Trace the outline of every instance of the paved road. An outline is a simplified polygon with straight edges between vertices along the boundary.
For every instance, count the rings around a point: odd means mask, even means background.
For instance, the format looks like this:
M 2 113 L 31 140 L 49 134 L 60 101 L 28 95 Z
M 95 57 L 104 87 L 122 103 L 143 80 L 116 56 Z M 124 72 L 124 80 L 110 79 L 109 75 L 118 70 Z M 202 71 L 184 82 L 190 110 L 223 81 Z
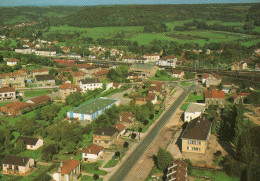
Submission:
M 158 122 L 150 132 L 142 141 L 138 146 L 132 153 L 125 162 L 109 180 L 112 181 L 123 181 L 139 159 L 148 147 L 156 137 L 159 133 L 160 131 L 169 120 L 171 116 L 176 110 L 193 88 L 193 84 L 192 86 L 184 88 L 183 92 L 175 102 L 165 113 L 160 119 Z

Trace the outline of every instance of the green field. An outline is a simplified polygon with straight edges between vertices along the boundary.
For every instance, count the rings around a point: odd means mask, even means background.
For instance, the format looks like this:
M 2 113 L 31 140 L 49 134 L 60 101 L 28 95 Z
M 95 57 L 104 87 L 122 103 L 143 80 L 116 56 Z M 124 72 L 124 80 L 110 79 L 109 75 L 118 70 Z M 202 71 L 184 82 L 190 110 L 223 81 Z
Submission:
M 124 39 L 133 41 L 137 41 L 141 45 L 147 45 L 155 39 L 157 40 L 174 41 L 182 44 L 185 43 L 197 43 L 202 46 L 206 43 L 214 42 L 231 41 L 241 41 L 243 45 L 249 46 L 260 42 L 260 38 L 259 36 L 243 34 L 230 32 L 219 31 L 207 30 L 181 31 L 175 31 L 173 27 L 183 25 L 186 21 L 182 21 L 170 22 L 166 23 L 168 28 L 169 32 L 159 33 L 143 33 L 144 27 L 142 26 L 114 27 L 104 27 L 86 28 L 67 26 L 67 25 L 56 27 L 52 26 L 49 31 L 51 32 L 55 31 L 59 31 L 64 33 L 75 32 L 81 32 L 81 37 L 90 37 L 94 39 L 103 38 L 114 38 L 117 33 L 125 32 L 125 35 Z M 229 23 L 223 22 L 222 25 L 243 26 L 243 23 L 239 22 L 233 22 Z M 209 21 L 208 24 L 212 24 L 220 21 L 212 21 L 214 22 Z M 256 26 L 255 31 L 260 32 L 260 28 Z
M 47 94 L 50 92 L 47 90 L 28 90 L 30 91 L 25 91 L 24 93 L 25 97 L 30 98 L 30 97 L 34 97 Z
M 191 92 L 189 96 L 188 97 L 185 102 L 199 102 L 204 100 L 204 94 L 199 95 L 195 95 L 194 92 Z
M 104 167 L 104 168 L 108 168 L 116 166 L 119 161 L 119 159 L 112 159 L 108 161 Z
M 237 181 L 240 179 L 236 177 L 231 177 L 226 174 L 226 173 L 220 171 L 216 171 L 212 170 L 214 171 L 204 170 L 192 169 L 191 174 L 192 176 L 201 178 L 205 176 L 210 178 L 210 180 L 219 181 Z
M 84 171 L 88 173 L 96 174 L 101 175 L 106 175 L 107 173 L 106 171 L 100 170 L 97 168 L 100 167 L 102 164 L 102 162 L 97 162 L 99 163 L 83 163 L 81 166 L 82 171 Z
M 95 180 L 94 179 L 92 176 L 84 175 L 81 177 L 81 181 L 95 181 Z M 98 178 L 96 181 L 101 181 L 104 180 L 102 178 Z

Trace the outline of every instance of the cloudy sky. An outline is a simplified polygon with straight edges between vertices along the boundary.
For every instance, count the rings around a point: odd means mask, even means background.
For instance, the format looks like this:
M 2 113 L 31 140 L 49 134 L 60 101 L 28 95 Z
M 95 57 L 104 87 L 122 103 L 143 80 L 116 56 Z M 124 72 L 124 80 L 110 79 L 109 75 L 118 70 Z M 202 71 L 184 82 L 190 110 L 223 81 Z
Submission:
M 66 5 L 77 5 L 81 6 L 86 5 L 84 6 L 93 5 L 99 5 L 120 4 L 192 4 L 213 3 L 259 3 L 260 1 L 260 0 L 0 0 L 0 6 L 45 6 Z

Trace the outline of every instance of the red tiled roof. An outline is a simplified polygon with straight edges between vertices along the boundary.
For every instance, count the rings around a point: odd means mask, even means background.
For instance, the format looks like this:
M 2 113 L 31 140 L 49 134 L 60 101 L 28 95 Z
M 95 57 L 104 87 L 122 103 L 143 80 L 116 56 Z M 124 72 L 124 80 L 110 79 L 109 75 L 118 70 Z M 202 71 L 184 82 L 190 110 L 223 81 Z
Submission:
M 15 92 L 15 88 L 11 87 L 2 87 L 4 88 L 0 88 L 0 93 L 11 92 Z
M 204 92 L 205 98 L 224 98 L 225 100 L 225 92 L 224 92 L 220 90 L 210 90 L 212 91 L 208 90 L 204 90 L 206 91 Z
M 148 98 L 146 99 L 151 101 L 155 99 L 156 97 L 157 96 L 153 93 L 148 93 L 147 97 Z
M 213 74 L 214 77 L 218 79 L 219 79 L 223 78 L 221 76 L 217 74 Z
M 61 171 L 60 173 L 64 174 L 68 174 L 72 172 L 80 163 L 81 162 L 73 159 L 67 162 L 61 167 Z M 55 172 L 55 173 L 59 173 L 58 170 L 58 168 Z
M 50 101 L 51 99 L 49 96 L 45 95 L 40 95 L 42 96 L 38 96 L 31 99 L 29 100 L 31 101 L 35 104 L 37 105 L 43 103 L 47 101 Z
M 214 90 L 214 89 L 218 89 L 216 85 L 211 85 L 210 84 L 209 89 Z
M 164 83 L 165 82 L 155 81 L 151 81 L 151 84 L 155 84 L 156 86 L 160 86 L 161 87 Z
M 16 59 L 9 59 L 11 60 L 7 60 L 7 62 L 18 62 L 20 60 Z
M 65 83 L 59 86 L 60 89 L 70 89 L 73 88 L 71 89 L 77 88 L 78 90 L 79 87 L 73 84 L 69 83 Z
M 72 73 L 72 76 L 75 77 L 81 77 L 87 74 L 83 73 L 85 72 L 78 71 L 80 72 L 76 72 Z
M 123 112 L 120 114 L 120 116 L 125 117 L 130 117 L 135 118 L 135 115 L 133 113 Z
M 242 96 L 246 96 L 250 95 L 250 93 L 246 93 L 242 92 L 238 94 Z
M 104 149 L 104 147 L 94 144 L 92 144 L 87 147 L 88 148 L 83 149 L 83 153 L 95 154 L 98 155 L 98 153 Z
M 209 74 L 208 73 L 204 73 L 202 77 L 203 78 L 205 79 L 209 77 Z
M 120 123 L 116 123 L 118 124 L 113 125 L 113 127 L 118 129 L 119 132 L 123 131 L 126 127 L 122 124 Z
M 148 91 L 153 91 L 161 93 L 162 91 L 162 87 L 158 86 L 149 86 Z
M 38 69 L 30 71 L 33 73 L 38 72 L 46 72 L 47 71 L 48 72 L 50 70 L 46 69 Z
M 181 70 L 173 70 L 173 74 L 180 74 L 184 71 Z
M 95 76 L 100 76 L 108 74 L 109 70 L 107 69 L 103 70 L 102 70 L 93 74 Z
M 22 103 L 18 101 L 14 102 L 9 104 L 7 104 L 1 107 L 4 107 L 8 109 L 13 108 L 11 109 L 18 110 L 28 107 L 32 106 L 32 104 L 25 102 Z

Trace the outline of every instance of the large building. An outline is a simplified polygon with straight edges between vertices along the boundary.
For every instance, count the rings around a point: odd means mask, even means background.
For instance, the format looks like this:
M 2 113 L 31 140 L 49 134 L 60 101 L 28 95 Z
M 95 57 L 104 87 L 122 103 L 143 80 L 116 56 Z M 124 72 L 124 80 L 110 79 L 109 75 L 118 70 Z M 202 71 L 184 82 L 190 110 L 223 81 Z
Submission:
M 103 97 L 101 97 L 94 100 L 84 104 L 68 112 L 67 113 L 68 118 L 74 118 L 80 120 L 89 120 L 91 121 L 96 118 L 100 115 L 104 113 L 105 109 L 111 108 L 110 107 L 114 104 L 118 106 L 119 104 L 119 100 L 117 99 L 111 99 Z
M 205 117 L 201 116 L 189 122 L 183 133 L 181 137 L 182 143 L 182 152 L 201 153 L 205 153 L 207 148 L 208 142 L 210 136 L 211 126 L 211 122 L 205 119 Z
M 80 87 L 84 93 L 85 92 L 88 90 L 92 90 L 100 88 L 102 88 L 102 84 L 99 79 L 95 78 L 91 78 L 93 79 L 86 79 L 80 80 Z

